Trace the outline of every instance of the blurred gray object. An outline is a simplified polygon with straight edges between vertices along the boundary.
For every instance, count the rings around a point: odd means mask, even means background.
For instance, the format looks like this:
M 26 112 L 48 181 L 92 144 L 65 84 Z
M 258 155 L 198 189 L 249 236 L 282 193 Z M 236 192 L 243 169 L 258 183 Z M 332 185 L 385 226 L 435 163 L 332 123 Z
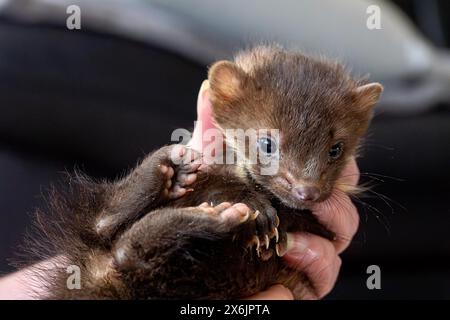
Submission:
M 67 17 L 66 8 L 74 3 L 81 8 L 83 25 L 93 29 L 151 43 L 155 43 L 202 63 L 209 63 L 217 59 L 227 57 L 240 48 L 262 41 L 274 41 L 289 47 L 301 49 L 309 53 L 317 53 L 337 58 L 349 66 L 356 75 L 370 74 L 371 79 L 382 82 L 386 89 L 378 109 L 388 113 L 414 113 L 429 109 L 438 103 L 450 101 L 450 56 L 448 52 L 434 48 L 415 28 L 404 14 L 390 3 L 383 1 L 356 0 L 350 1 L 318 0 L 286 1 L 254 0 L 240 1 L 176 0 L 4 0 L 0 2 L 4 15 L 36 22 L 64 23 Z M 366 25 L 369 14 L 366 9 L 373 4 L 379 5 L 381 12 L 381 29 L 369 30 Z

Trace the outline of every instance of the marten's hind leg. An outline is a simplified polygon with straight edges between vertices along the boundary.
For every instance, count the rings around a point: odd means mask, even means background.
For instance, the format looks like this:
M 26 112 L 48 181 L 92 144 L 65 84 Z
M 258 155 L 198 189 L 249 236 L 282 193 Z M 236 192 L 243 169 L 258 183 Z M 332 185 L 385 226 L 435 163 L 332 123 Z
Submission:
M 129 223 L 133 222 L 145 213 L 165 204 L 173 199 L 183 196 L 188 191 L 187 187 L 196 180 L 196 173 L 201 164 L 200 159 L 201 155 L 197 152 L 180 145 L 171 145 L 162 148 L 150 155 L 135 169 L 127 176 L 115 184 L 104 208 L 95 221 L 95 230 L 102 239 L 108 240 L 114 237 L 118 231 L 125 228 Z
M 235 250 L 233 246 L 241 246 L 240 242 L 234 241 L 234 236 L 250 222 L 256 218 L 255 212 L 251 211 L 244 203 L 233 204 L 225 202 L 213 207 L 205 203 L 197 207 L 179 208 L 166 208 L 153 211 L 134 224 L 130 229 L 123 233 L 115 244 L 112 252 L 115 266 L 126 286 L 133 289 L 132 298 L 204 298 L 213 293 L 226 295 L 227 288 L 215 287 L 221 283 L 226 284 L 229 270 L 226 266 L 227 253 L 239 254 L 239 249 Z M 192 276 L 204 274 L 204 279 Z M 234 259 L 230 259 L 230 263 L 235 264 Z

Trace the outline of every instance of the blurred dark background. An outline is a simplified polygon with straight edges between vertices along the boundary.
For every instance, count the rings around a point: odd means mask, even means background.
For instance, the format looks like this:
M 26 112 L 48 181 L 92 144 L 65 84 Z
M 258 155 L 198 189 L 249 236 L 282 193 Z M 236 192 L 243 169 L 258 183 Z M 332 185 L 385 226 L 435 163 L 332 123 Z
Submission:
M 65 171 L 79 168 L 95 177 L 113 178 L 126 171 L 148 152 L 170 141 L 170 134 L 176 128 L 192 128 L 195 116 L 196 95 L 202 80 L 206 78 L 207 61 L 195 58 L 195 53 L 187 54 L 176 50 L 157 38 L 141 40 L 118 33 L 99 30 L 95 24 L 83 26 L 82 30 L 70 31 L 51 19 L 23 19 L 7 11 L 0 15 L 0 273 L 7 273 L 13 270 L 8 263 L 30 222 L 30 216 L 34 208 L 42 205 L 41 193 Z M 356 202 L 360 209 L 361 221 L 360 230 L 351 247 L 344 253 L 341 276 L 329 299 L 450 299 L 450 204 L 450 105 L 444 99 L 431 101 L 426 109 L 414 112 L 389 112 L 388 101 L 376 116 L 359 163 L 363 181 L 373 185 L 373 190 Z M 411 20 L 433 50 L 447 50 L 450 46 L 450 3 L 446 1 L 400 1 L 393 1 Z M 368 290 L 366 286 L 366 268 L 371 264 L 379 265 L 382 272 L 382 290 Z M 422 78 L 406 76 L 403 80 L 406 86 L 415 86 Z

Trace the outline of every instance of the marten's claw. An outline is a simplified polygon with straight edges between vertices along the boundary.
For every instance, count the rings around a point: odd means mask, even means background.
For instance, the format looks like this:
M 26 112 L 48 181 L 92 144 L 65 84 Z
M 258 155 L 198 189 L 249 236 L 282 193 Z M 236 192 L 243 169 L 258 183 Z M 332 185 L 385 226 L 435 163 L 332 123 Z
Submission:
M 268 240 L 269 242 L 268 236 L 264 237 L 264 243 L 265 247 L 261 247 L 261 241 L 259 237 L 255 235 L 252 238 L 249 242 L 248 247 L 252 248 L 255 247 L 255 252 L 256 250 L 257 257 L 264 261 L 265 261 L 271 258 L 273 254 L 273 250 L 268 250 Z
M 281 257 L 279 256 L 281 256 L 280 245 L 278 243 L 275 245 L 275 249 L 277 256 Z
M 256 236 L 253 236 L 248 245 L 250 247 L 256 246 L 256 250 L 258 254 L 259 257 L 260 242 L 259 237 L 255 235 Z
M 250 234 L 251 237 L 246 246 L 251 248 L 255 247 L 257 255 L 263 261 L 270 259 L 274 254 L 274 246 L 279 240 L 279 235 L 277 227 L 279 224 L 279 219 L 274 208 L 270 206 L 260 206 L 258 210 L 250 214 L 249 220 Z
M 265 235 L 264 237 L 264 241 L 266 249 L 269 249 L 270 241 L 268 235 Z
M 258 216 L 260 213 L 260 211 L 256 210 L 252 215 L 251 213 L 250 220 L 255 220 Z
M 270 239 L 276 238 L 275 239 L 275 243 L 278 243 L 279 239 L 279 233 L 277 227 L 274 227 L 271 233 Z
M 257 257 L 264 261 L 265 261 L 271 258 L 273 254 L 273 250 L 269 249 L 270 241 L 268 236 L 266 234 L 263 238 L 262 236 L 262 241 L 258 236 L 254 235 L 251 239 L 248 244 L 248 247 L 251 248 L 255 247 L 255 252 L 256 250 Z M 260 244 L 263 243 L 263 246 Z

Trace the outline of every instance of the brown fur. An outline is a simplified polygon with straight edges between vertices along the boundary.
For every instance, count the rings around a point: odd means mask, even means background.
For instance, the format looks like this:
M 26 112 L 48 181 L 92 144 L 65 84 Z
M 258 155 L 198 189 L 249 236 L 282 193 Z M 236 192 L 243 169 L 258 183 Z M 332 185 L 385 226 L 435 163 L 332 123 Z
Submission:
M 383 88 L 377 84 L 366 85 L 352 78 L 341 65 L 322 59 L 317 59 L 271 46 L 262 46 L 240 53 L 233 62 L 225 61 L 214 63 L 209 72 L 214 121 L 221 130 L 232 128 L 280 128 L 280 169 L 277 175 L 259 175 L 259 164 L 215 165 L 199 172 L 196 181 L 191 187 L 195 190 L 175 200 L 167 198 L 166 181 L 160 169 L 161 165 L 173 166 L 176 178 L 184 170 L 192 169 L 191 164 L 173 165 L 169 156 L 174 146 L 163 147 L 148 157 L 128 176 L 114 183 L 97 183 L 79 175 L 69 180 L 67 194 L 53 193 L 49 215 L 38 215 L 38 232 L 28 244 L 37 260 L 58 256 L 53 270 L 35 270 L 34 274 L 48 289 L 48 294 L 42 298 L 147 299 L 209 298 L 218 299 L 239 298 L 253 294 L 275 283 L 282 283 L 295 290 L 296 298 L 301 298 L 304 288 L 311 285 L 305 275 L 286 267 L 276 253 L 274 231 L 278 227 L 281 245 L 285 244 L 287 231 L 308 231 L 332 239 L 335 235 L 321 226 L 307 208 L 312 204 L 294 197 L 292 191 L 295 183 L 315 185 L 320 191 L 319 201 L 326 199 L 337 184 L 338 177 L 347 160 L 352 157 L 370 122 L 373 107 Z M 261 212 L 257 218 L 238 225 L 222 220 L 196 206 L 205 201 L 216 205 L 222 202 L 245 203 L 252 210 Z M 81 267 L 82 290 L 67 290 L 65 266 L 72 264 Z M 270 248 L 261 250 L 261 256 L 249 245 L 255 235 L 262 241 L 270 234 Z M 337 141 L 343 141 L 343 154 L 336 160 L 329 160 L 329 150 Z M 304 286 L 293 288 L 299 280 Z M 245 146 L 237 144 L 239 152 Z

